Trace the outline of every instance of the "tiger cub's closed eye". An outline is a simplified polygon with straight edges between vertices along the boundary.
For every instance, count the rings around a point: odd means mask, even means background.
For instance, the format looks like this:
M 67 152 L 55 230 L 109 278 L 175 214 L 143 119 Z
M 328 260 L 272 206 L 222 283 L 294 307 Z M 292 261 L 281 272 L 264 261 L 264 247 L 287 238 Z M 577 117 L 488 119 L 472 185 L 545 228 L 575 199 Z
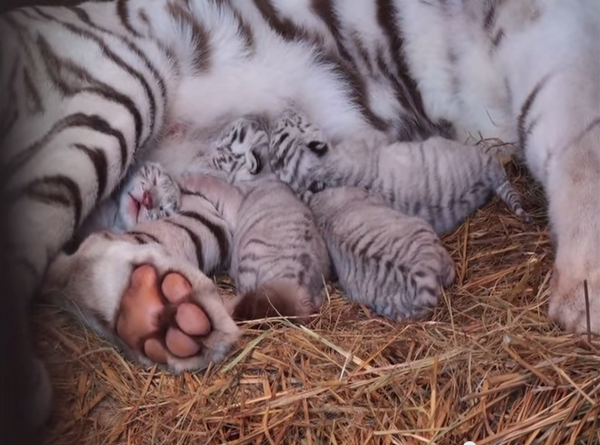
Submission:
M 326 142 L 318 141 L 309 141 L 307 145 L 309 149 L 319 156 L 326 154 L 329 148 L 328 144 Z

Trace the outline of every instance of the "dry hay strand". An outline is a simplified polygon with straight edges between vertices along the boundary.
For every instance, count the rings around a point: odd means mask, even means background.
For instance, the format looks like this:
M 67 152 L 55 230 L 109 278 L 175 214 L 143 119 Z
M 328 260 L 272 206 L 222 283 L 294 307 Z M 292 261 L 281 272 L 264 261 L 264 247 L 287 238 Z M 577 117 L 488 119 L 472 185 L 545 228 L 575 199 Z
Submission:
M 336 291 L 308 326 L 296 326 L 285 320 L 271 320 L 268 329 L 257 330 L 257 323 L 245 323 L 243 340 L 224 363 L 202 372 L 173 376 L 155 369 L 146 370 L 124 360 L 119 353 L 54 306 L 41 306 L 36 315 L 39 346 L 49 365 L 55 392 L 54 408 L 45 444 L 309 444 L 461 444 L 470 439 L 478 445 L 507 444 L 599 444 L 600 341 L 563 333 L 545 315 L 552 258 L 542 196 L 517 167 L 511 166 L 512 175 L 536 221 L 529 226 L 521 223 L 496 199 L 443 240 L 457 263 L 457 278 L 428 322 L 396 323 L 374 316 L 365 308 L 347 301 Z M 230 282 L 220 281 L 223 292 L 231 292 Z

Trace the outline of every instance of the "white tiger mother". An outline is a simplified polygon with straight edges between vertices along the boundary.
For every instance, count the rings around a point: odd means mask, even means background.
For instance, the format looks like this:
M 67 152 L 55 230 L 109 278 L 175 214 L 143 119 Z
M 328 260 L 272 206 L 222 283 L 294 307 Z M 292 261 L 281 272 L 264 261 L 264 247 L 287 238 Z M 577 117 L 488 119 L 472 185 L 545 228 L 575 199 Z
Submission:
M 272 119 L 292 101 L 299 105 L 333 142 L 365 131 L 381 131 L 392 140 L 411 140 L 438 134 L 464 139 L 469 133 L 518 142 L 535 177 L 542 183 L 549 198 L 549 212 L 556 253 L 549 312 L 565 329 L 581 333 L 587 329 L 583 281 L 590 285 L 591 330 L 600 334 L 600 240 L 599 33 L 599 3 L 595 0 L 248 0 L 244 1 L 162 0 L 121 0 L 117 2 L 92 2 L 66 8 L 33 7 L 3 15 L 0 23 L 1 61 L 1 102 L 2 178 L 7 201 L 9 274 L 23 298 L 15 316 L 25 318 L 28 304 L 48 265 L 94 207 L 114 190 L 134 161 L 149 154 L 175 175 L 192 166 L 195 154 L 185 148 L 153 151 L 149 144 L 170 122 L 190 120 L 205 128 L 208 142 L 222 124 L 245 114 L 260 114 Z M 98 325 L 110 331 L 128 315 L 122 296 L 135 294 L 130 278 L 141 262 L 158 271 L 169 270 L 185 279 L 184 293 L 195 293 L 200 273 L 155 245 L 99 243 L 92 254 L 81 250 L 80 280 L 87 280 L 87 294 L 68 295 Z M 48 386 L 41 365 L 30 355 L 36 372 L 38 409 L 32 413 L 32 421 L 41 421 L 47 412 Z M 224 310 L 201 304 L 216 336 Z M 150 274 L 147 285 L 159 293 L 172 293 L 160 272 Z

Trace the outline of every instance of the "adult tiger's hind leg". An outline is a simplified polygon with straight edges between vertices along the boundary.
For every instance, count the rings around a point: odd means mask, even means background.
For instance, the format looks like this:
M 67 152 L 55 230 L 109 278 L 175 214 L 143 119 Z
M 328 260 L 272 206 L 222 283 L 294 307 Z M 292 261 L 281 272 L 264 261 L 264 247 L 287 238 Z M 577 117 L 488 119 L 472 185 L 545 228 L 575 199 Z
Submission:
M 567 3 L 557 2 L 540 2 L 540 14 L 533 16 L 526 32 L 512 36 L 507 32 L 505 41 L 500 48 L 511 61 L 506 63 L 507 79 L 514 103 L 517 131 L 528 165 L 534 175 L 543 185 L 549 201 L 549 215 L 556 251 L 548 314 L 565 329 L 579 333 L 588 331 L 588 316 L 591 331 L 600 334 L 600 194 L 597 187 L 600 182 L 600 88 L 598 82 L 600 71 L 598 34 L 600 29 L 598 2 L 581 0 Z M 589 309 L 585 298 L 584 281 L 588 281 Z
M 146 365 L 159 363 L 175 373 L 206 368 L 210 362 L 220 362 L 239 337 L 239 329 L 230 316 L 231 311 L 222 300 L 217 287 L 208 277 L 183 259 L 172 256 L 158 243 L 140 245 L 123 237 L 101 232 L 89 236 L 73 255 L 61 254 L 50 266 L 44 288 L 49 294 L 55 293 L 62 298 L 66 297 L 91 327 L 125 350 L 131 358 Z

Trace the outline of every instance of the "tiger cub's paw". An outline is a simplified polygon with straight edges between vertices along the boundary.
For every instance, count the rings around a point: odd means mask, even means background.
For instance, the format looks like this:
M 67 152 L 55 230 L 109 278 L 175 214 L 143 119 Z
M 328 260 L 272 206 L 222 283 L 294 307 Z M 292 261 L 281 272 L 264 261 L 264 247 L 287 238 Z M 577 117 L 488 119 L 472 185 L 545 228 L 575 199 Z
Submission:
M 451 285 L 455 278 L 455 264 L 447 250 L 440 244 L 434 248 L 435 255 L 430 255 L 425 262 L 417 263 L 410 272 L 411 274 L 409 281 L 413 282 L 415 286 L 415 294 L 412 301 L 403 301 L 403 316 L 412 320 L 423 320 L 429 317 L 438 304 L 442 294 L 441 287 L 446 287 Z

